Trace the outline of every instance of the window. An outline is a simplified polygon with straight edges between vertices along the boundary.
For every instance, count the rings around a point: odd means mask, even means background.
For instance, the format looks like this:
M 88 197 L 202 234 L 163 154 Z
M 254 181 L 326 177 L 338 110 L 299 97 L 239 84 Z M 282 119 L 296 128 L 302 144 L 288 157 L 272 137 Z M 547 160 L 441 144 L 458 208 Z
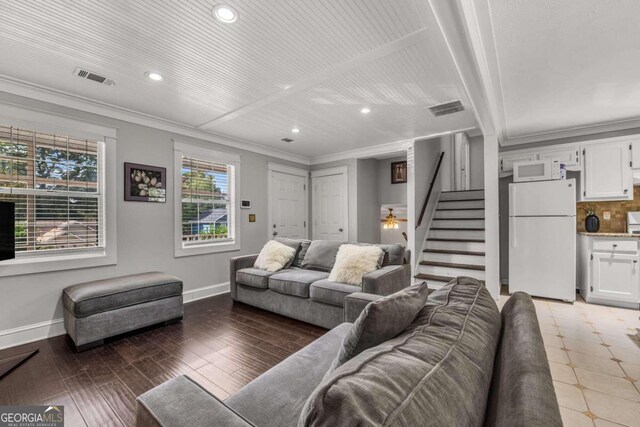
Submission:
M 176 142 L 176 215 L 177 221 L 176 256 L 232 250 L 239 249 L 235 188 L 237 184 L 237 176 L 240 158 L 226 153 L 220 153 L 200 147 L 189 146 Z
M 103 175 L 104 142 L 83 139 L 8 126 L 0 126 L 0 201 L 10 201 L 16 203 L 16 258 L 75 253 L 84 253 L 101 249 L 105 247 L 104 228 L 104 194 Z

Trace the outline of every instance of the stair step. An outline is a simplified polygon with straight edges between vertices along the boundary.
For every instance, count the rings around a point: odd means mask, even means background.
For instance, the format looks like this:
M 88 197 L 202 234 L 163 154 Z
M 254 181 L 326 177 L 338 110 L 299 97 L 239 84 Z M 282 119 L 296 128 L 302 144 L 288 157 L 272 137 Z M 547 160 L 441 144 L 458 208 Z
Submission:
M 429 274 L 420 273 L 416 275 L 415 274 L 414 278 L 422 280 L 429 280 L 443 282 L 450 282 L 450 281 L 455 279 L 455 277 L 442 276 Z
M 481 243 L 485 243 L 485 239 L 465 239 L 445 238 L 429 238 L 426 240 L 431 241 L 454 242 L 466 242 Z
M 467 231 L 483 231 L 486 229 L 484 228 L 467 228 L 455 227 L 457 228 L 449 227 L 434 227 L 430 229 L 433 230 L 448 230 Z
M 466 269 L 470 270 L 485 271 L 485 265 L 465 264 L 449 263 L 443 262 L 425 261 L 421 261 L 420 264 L 421 265 L 427 266 L 442 267 L 460 269 Z
M 485 225 L 485 220 L 482 218 L 454 218 L 438 219 L 434 218 L 432 222 L 432 228 L 453 228 L 476 229 L 484 229 Z
M 426 249 L 422 251 L 428 253 L 450 254 L 460 255 L 481 256 L 485 256 L 485 252 L 473 251 L 450 250 L 435 249 Z
M 447 239 L 474 240 L 484 240 L 485 234 L 485 229 L 471 229 L 449 228 L 440 229 L 438 228 L 431 228 L 429 232 L 428 237 L 430 239 L 438 238 Z
M 459 191 L 441 192 L 439 200 L 441 201 L 448 200 L 461 200 L 473 198 L 478 199 L 484 199 L 484 190 L 466 190 L 464 191 Z
M 469 190 L 452 190 L 442 191 L 441 193 L 449 194 L 452 193 L 459 193 L 476 192 L 480 191 L 484 192 L 484 189 L 471 189 Z
M 438 265 L 430 265 L 431 263 L 427 265 L 420 263 L 416 269 L 416 273 L 428 274 L 442 276 L 453 277 L 466 276 L 475 278 L 479 280 L 485 280 L 485 271 L 473 269 L 455 267 L 456 264 L 448 263 L 438 263 Z
M 436 211 L 480 211 L 484 211 L 484 208 L 437 208 Z
M 483 201 L 486 199 L 482 198 L 470 198 L 466 199 L 443 199 L 439 200 L 439 203 L 447 203 L 464 202 L 479 201 Z

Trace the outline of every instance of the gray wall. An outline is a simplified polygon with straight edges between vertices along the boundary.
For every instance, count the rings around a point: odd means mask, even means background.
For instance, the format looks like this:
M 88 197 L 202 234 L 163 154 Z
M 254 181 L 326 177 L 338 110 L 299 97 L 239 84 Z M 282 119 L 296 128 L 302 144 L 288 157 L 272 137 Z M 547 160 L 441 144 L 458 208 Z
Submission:
M 117 265 L 83 269 L 0 278 L 0 287 L 2 294 L 0 301 L 0 331 L 52 320 L 62 317 L 61 293 L 63 288 L 71 284 L 141 272 L 158 270 L 181 277 L 187 290 L 228 282 L 229 257 L 258 252 L 266 241 L 267 231 L 267 162 L 271 161 L 305 169 L 307 166 L 190 138 L 146 127 L 6 94 L 0 92 L 0 101 L 62 114 L 83 120 L 101 123 L 118 128 L 117 159 L 117 170 L 108 172 L 117 174 Z M 199 142 L 221 151 L 231 151 L 241 155 L 241 186 L 236 197 L 252 200 L 252 210 L 241 210 L 241 251 L 176 258 L 174 254 L 173 137 L 188 142 Z M 167 202 L 163 204 L 123 202 L 123 165 L 125 161 L 166 167 L 168 176 Z M 257 221 L 253 224 L 248 222 L 248 213 L 257 214 Z
M 367 243 L 380 243 L 381 235 L 380 210 L 378 180 L 378 161 L 375 159 L 357 159 L 357 221 L 358 225 L 357 234 L 357 241 Z
M 452 146 L 453 136 L 449 135 L 441 137 L 432 139 L 417 141 L 414 144 L 414 164 L 413 171 L 415 186 L 415 212 L 414 212 L 416 224 L 422 208 L 442 150 L 446 151 L 445 157 L 426 209 L 422 225 L 415 230 L 412 251 L 417 262 L 429 227 L 430 220 L 433 214 L 440 191 L 451 182 L 450 172 L 451 168 L 446 166 L 446 158 L 452 154 Z
M 470 185 L 470 189 L 484 189 L 484 140 L 482 136 L 477 136 L 469 139 L 469 163 Z
M 391 184 L 391 163 L 407 160 L 406 155 L 402 156 L 389 159 L 382 159 L 377 161 L 377 169 L 378 201 L 379 205 L 388 204 L 396 204 L 407 205 L 407 183 L 397 184 Z

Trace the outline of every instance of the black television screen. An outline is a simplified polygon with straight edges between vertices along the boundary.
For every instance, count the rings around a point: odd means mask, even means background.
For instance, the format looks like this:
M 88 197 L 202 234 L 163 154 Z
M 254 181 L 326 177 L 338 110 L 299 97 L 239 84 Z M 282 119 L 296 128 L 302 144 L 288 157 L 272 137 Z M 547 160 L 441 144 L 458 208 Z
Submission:
M 15 258 L 15 204 L 11 202 L 0 202 L 0 261 Z

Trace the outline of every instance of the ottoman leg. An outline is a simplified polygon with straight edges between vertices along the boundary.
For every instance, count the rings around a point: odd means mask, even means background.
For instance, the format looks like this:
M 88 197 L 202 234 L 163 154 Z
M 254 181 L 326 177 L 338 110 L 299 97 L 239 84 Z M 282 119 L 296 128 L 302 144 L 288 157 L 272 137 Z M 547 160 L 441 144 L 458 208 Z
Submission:
M 78 346 L 74 343 L 72 338 L 68 335 L 67 334 L 67 339 L 72 349 L 77 353 L 83 352 L 90 349 L 100 346 L 104 345 L 104 341 L 103 339 L 84 344 Z
M 165 321 L 163 323 L 164 326 L 170 325 L 176 323 L 177 323 L 183 320 L 183 316 L 179 316 L 181 317 L 176 317 L 176 318 Z

